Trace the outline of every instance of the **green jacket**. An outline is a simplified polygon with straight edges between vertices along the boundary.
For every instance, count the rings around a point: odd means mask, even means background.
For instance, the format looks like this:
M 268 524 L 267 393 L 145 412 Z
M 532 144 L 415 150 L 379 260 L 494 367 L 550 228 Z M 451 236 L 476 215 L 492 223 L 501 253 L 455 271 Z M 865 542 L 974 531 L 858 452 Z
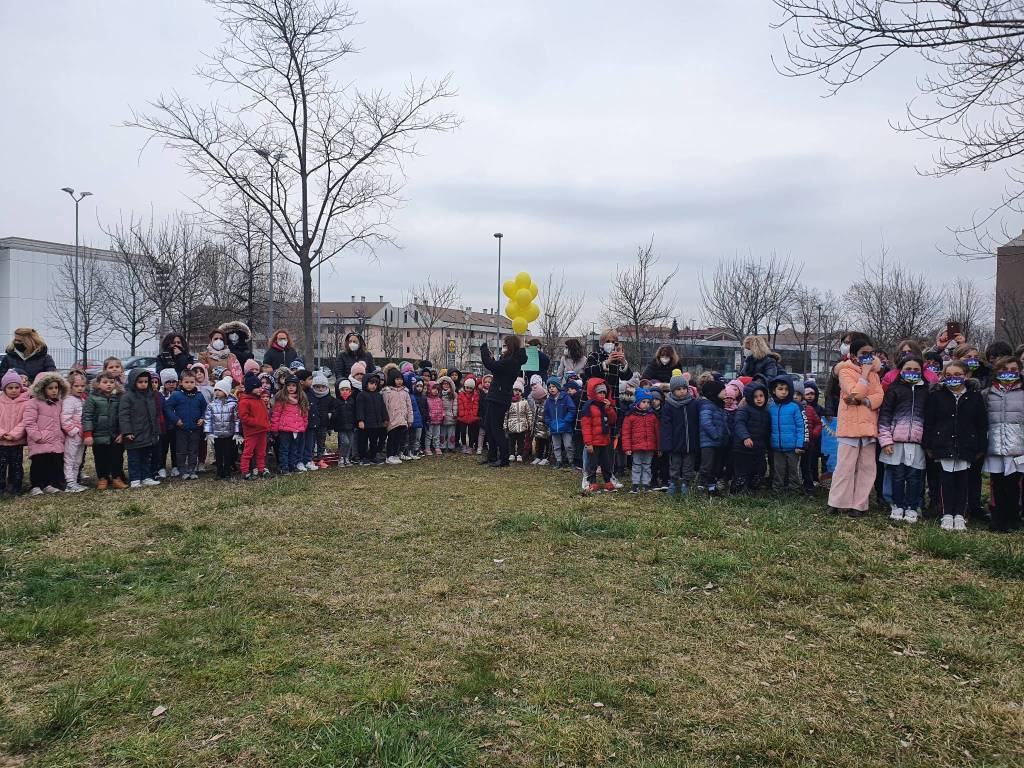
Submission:
M 119 433 L 118 426 L 119 396 L 117 392 L 113 392 L 109 397 L 97 391 L 93 391 L 89 396 L 84 404 L 82 418 L 82 430 L 84 434 L 91 434 L 95 445 L 110 445 Z

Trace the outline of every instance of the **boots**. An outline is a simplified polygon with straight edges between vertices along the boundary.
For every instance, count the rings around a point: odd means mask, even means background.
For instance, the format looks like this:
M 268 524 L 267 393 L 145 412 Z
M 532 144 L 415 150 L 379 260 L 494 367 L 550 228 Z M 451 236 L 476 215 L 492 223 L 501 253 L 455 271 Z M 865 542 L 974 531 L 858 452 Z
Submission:
M 112 488 L 120 490 L 128 488 L 129 486 L 121 477 L 116 477 L 109 483 Z
M 106 490 L 108 487 L 108 480 L 104 478 L 101 478 L 97 480 L 96 486 L 96 490 Z

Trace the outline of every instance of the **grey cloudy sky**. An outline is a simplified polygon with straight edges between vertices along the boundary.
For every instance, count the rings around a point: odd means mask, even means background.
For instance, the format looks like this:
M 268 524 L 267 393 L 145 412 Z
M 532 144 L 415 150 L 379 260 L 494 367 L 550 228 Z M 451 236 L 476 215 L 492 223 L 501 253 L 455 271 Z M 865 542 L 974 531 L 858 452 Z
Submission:
M 785 79 L 774 70 L 770 56 L 782 54 L 781 33 L 768 27 L 777 15 L 768 0 L 700 4 L 658 0 L 630 6 L 608 2 L 366 0 L 352 3 L 363 23 L 354 36 L 363 53 L 349 58 L 339 76 L 366 86 L 399 87 L 408 77 L 454 75 L 463 127 L 453 134 L 429 137 L 408 169 L 407 202 L 394 221 L 402 248 L 382 250 L 376 263 L 350 256 L 324 272 L 324 299 L 383 294 L 394 302 L 426 275 L 459 278 L 465 303 L 477 307 L 494 305 L 494 231 L 503 230 L 506 271 L 529 270 L 539 283 L 550 270 L 563 271 L 587 293 L 586 318 L 598 313 L 610 273 L 652 235 L 664 264 L 681 266 L 674 287 L 680 324 L 699 315 L 698 272 L 736 251 L 788 253 L 806 262 L 805 279 L 812 286 L 840 291 L 856 277 L 859 254 L 875 252 L 883 235 L 893 256 L 917 268 L 992 278 L 994 263 L 967 264 L 941 256 L 936 247 L 951 245 L 945 226 L 967 222 L 973 211 L 996 201 L 1004 181 L 998 171 L 939 180 L 918 175 L 937 147 L 923 140 L 893 132 L 886 121 L 901 117 L 905 100 L 914 92 L 915 61 L 907 60 L 831 100 L 819 81 Z M 70 202 L 58 188 L 67 185 L 95 192 L 83 218 L 85 240 L 105 245 L 96 218 L 107 222 L 128 211 L 165 213 L 185 207 L 198 186 L 177 165 L 175 156 L 155 145 L 140 154 L 144 135 L 118 126 L 135 107 L 172 88 L 202 101 L 212 97 L 191 71 L 222 37 L 212 8 L 200 0 L 142 3 L 132 0 L 65 0 L 49 3 L 0 3 L 2 119 L 0 129 L 6 183 L 0 187 L 0 234 L 69 242 L 74 238 Z

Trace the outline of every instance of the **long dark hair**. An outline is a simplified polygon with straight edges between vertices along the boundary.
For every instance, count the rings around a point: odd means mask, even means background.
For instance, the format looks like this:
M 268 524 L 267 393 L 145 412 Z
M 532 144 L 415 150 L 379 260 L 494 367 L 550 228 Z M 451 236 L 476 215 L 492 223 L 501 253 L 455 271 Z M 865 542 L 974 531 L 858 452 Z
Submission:
M 507 351 L 501 357 L 508 358 L 513 358 L 517 356 L 522 346 L 520 338 L 515 335 L 506 335 L 503 339 L 503 341 Z
M 572 361 L 577 361 L 585 357 L 585 356 L 581 342 L 576 338 L 568 338 L 565 343 L 566 348 Z
M 188 342 L 183 333 L 172 332 L 165 335 L 161 343 L 161 350 L 170 352 L 174 338 L 179 338 L 182 343 L 182 350 L 185 354 L 189 352 Z

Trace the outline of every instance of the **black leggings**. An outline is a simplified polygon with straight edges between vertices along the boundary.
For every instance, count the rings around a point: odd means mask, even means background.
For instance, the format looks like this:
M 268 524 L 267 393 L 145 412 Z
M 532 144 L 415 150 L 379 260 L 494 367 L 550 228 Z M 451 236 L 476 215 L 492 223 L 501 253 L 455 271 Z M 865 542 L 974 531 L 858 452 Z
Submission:
M 993 531 L 1007 532 L 1019 529 L 1021 524 L 1020 508 L 1022 475 L 1018 473 L 1009 474 L 994 473 L 990 475 L 990 485 L 992 504 L 992 510 L 990 526 Z
M 124 480 L 123 465 L 123 457 L 124 449 L 122 444 L 112 442 L 112 443 L 102 445 L 94 443 L 93 448 L 94 461 L 98 479 L 112 480 L 116 478 Z
M 408 428 L 405 425 L 388 430 L 386 444 L 388 457 L 397 456 L 403 452 L 406 441 Z
M 54 487 L 59 489 L 64 487 L 63 462 L 63 453 L 41 453 L 31 457 L 30 474 L 31 486 L 39 488 Z
M 955 472 L 940 471 L 940 483 L 943 515 L 958 515 L 967 516 L 968 495 L 971 469 Z
M 524 451 L 526 432 L 509 432 L 508 434 L 510 445 L 510 450 L 512 455 L 522 455 Z
M 504 427 L 505 419 L 509 405 L 489 402 L 486 411 L 485 428 L 488 444 L 488 460 L 507 464 L 509 455 L 509 448 Z
M 369 461 L 375 461 L 379 453 L 383 450 L 386 438 L 386 429 L 382 427 L 375 428 L 366 428 L 358 431 L 359 439 L 359 452 L 362 459 Z
M 230 437 L 215 437 L 214 442 L 215 458 L 218 477 L 223 478 L 230 477 L 235 454 L 234 447 L 234 439 Z

